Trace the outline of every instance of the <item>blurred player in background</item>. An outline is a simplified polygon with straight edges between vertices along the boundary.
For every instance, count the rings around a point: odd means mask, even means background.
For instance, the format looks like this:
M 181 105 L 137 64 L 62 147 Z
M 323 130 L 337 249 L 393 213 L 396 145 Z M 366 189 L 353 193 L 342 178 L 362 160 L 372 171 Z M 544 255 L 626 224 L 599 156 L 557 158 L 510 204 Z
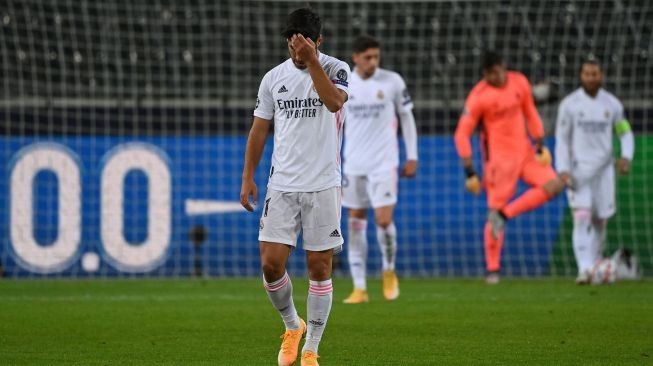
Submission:
M 567 186 L 568 202 L 573 214 L 574 227 L 572 237 L 574 252 L 579 272 L 576 281 L 579 285 L 590 283 L 590 269 L 595 263 L 603 258 L 607 221 L 616 211 L 615 193 L 615 177 L 613 151 L 613 127 L 619 137 L 621 146 L 621 157 L 617 162 L 617 169 L 620 174 L 628 173 L 634 154 L 634 139 L 629 122 L 625 117 L 622 103 L 613 95 L 601 87 L 603 78 L 601 66 L 596 59 L 588 59 L 582 65 L 580 73 L 581 87 L 570 94 L 562 101 L 559 107 L 556 126 L 556 166 L 560 177 Z
M 287 41 L 290 58 L 267 73 L 261 83 L 254 112 L 254 119 L 247 143 L 240 199 L 243 206 L 250 211 L 254 211 L 248 199 L 251 194 L 255 204 L 257 199 L 257 187 L 254 180 L 254 173 L 264 148 L 271 121 L 275 122 L 274 147 L 267 194 L 262 211 L 259 236 L 264 286 L 273 305 L 280 313 L 286 328 L 278 358 L 278 365 L 291 365 L 296 361 L 300 340 L 306 331 L 306 341 L 302 350 L 301 365 L 317 365 L 318 345 L 326 325 L 332 302 L 332 257 L 335 250 L 340 250 L 343 243 L 340 226 L 341 196 L 340 146 L 342 141 L 343 107 L 347 99 L 349 68 L 346 63 L 317 51 L 321 43 L 321 19 L 311 9 L 299 9 L 289 15 L 283 34 Z M 306 252 L 310 284 L 307 304 L 308 324 L 298 317 L 292 296 L 292 283 L 286 271 L 286 262 L 297 241 L 300 229 L 303 233 L 303 246 Z
M 489 211 L 484 233 L 484 243 L 487 274 L 486 281 L 489 285 L 499 283 L 500 259 L 504 236 L 504 226 L 506 221 L 530 210 L 537 208 L 562 191 L 563 184 L 551 166 L 551 156 L 543 141 L 544 131 L 541 120 L 535 107 L 529 82 L 523 74 L 513 71 L 508 71 L 500 55 L 489 50 L 482 57 L 483 80 L 477 83 L 468 96 L 455 133 L 455 143 L 458 155 L 461 157 L 466 175 L 465 189 L 477 195 L 481 192 L 481 182 L 472 164 L 472 151 L 470 139 L 477 125 L 482 124 L 480 137 L 483 160 L 483 185 L 486 189 Z M 530 189 L 508 204 L 509 199 L 514 195 L 519 177 L 529 185 Z
M 397 136 L 398 117 L 406 145 L 407 160 L 401 172 L 402 177 L 415 177 L 417 165 L 417 133 L 412 110 L 413 105 L 404 81 L 400 75 L 392 71 L 379 68 L 380 58 L 380 43 L 371 36 L 364 35 L 355 40 L 353 58 L 355 64 L 350 87 L 350 99 L 347 105 L 347 122 L 345 126 L 344 170 L 343 189 L 343 205 L 348 208 L 348 225 L 349 229 L 348 258 L 354 285 L 353 293 L 343 302 L 353 304 L 369 301 L 366 286 L 366 266 L 368 247 L 366 233 L 368 208 L 373 207 L 378 244 L 383 256 L 383 291 L 385 299 L 394 300 L 399 296 L 398 280 L 395 271 L 395 264 L 397 248 L 397 230 L 393 221 L 393 212 L 397 199 L 399 155 Z

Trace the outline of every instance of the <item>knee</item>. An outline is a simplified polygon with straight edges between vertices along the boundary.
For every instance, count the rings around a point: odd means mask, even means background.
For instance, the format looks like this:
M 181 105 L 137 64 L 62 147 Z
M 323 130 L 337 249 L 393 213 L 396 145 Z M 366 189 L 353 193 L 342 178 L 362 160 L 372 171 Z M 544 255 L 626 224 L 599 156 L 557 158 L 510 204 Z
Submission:
M 592 219 L 592 223 L 596 226 L 602 229 L 604 229 L 607 225 L 607 220 L 602 218 L 595 217 Z
M 285 271 L 284 266 L 280 263 L 273 261 L 264 259 L 262 263 L 262 271 L 267 282 L 271 282 L 275 281 L 279 279 L 284 275 Z
M 308 266 L 309 278 L 312 280 L 326 280 L 331 278 L 331 265 L 326 261 L 311 261 Z
M 367 219 L 367 210 L 363 209 L 349 209 L 348 214 L 349 212 L 349 217 L 352 218 L 356 219 L 363 220 Z
M 545 190 L 549 197 L 553 198 L 562 192 L 564 188 L 564 184 L 562 180 L 560 178 L 556 178 L 546 183 L 543 187 L 544 191 Z
M 392 217 L 387 217 L 383 215 L 378 215 L 376 216 L 375 217 L 375 224 L 379 227 L 386 229 L 392 224 Z

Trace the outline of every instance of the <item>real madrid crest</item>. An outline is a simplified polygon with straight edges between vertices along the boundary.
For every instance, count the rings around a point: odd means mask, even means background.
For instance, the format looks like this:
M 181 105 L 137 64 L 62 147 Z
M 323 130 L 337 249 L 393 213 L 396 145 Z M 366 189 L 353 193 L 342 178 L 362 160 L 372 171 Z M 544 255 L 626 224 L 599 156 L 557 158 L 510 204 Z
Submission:
M 380 88 L 377 93 L 377 95 L 378 99 L 382 99 L 384 98 L 384 94 L 382 90 Z
M 264 228 L 264 224 L 263 219 L 260 219 L 260 222 L 259 231 L 262 231 Z

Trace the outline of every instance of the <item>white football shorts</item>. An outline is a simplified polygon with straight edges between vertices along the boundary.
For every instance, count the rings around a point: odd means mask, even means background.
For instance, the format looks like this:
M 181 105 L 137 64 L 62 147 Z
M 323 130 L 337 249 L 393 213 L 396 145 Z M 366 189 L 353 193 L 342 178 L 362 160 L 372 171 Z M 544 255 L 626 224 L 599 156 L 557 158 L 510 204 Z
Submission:
M 349 175 L 344 176 L 342 185 L 343 197 L 342 205 L 346 207 L 354 209 L 375 208 L 394 205 L 397 203 L 398 181 L 397 174 L 397 170 L 393 169 L 385 172 L 359 176 Z
M 585 208 L 590 210 L 596 216 L 600 218 L 610 218 L 616 211 L 615 186 L 615 169 L 613 164 L 608 164 L 594 176 L 589 179 L 575 179 L 572 171 L 572 178 L 575 185 L 573 190 L 567 189 L 567 195 L 570 208 L 575 209 Z
M 322 251 L 334 249 L 334 253 L 340 252 L 344 242 L 340 226 L 341 216 L 341 187 L 333 187 L 319 192 L 283 192 L 269 189 L 263 204 L 262 215 L 260 222 L 259 241 L 285 244 L 296 247 L 300 229 L 302 233 L 302 246 L 304 250 L 313 251 Z

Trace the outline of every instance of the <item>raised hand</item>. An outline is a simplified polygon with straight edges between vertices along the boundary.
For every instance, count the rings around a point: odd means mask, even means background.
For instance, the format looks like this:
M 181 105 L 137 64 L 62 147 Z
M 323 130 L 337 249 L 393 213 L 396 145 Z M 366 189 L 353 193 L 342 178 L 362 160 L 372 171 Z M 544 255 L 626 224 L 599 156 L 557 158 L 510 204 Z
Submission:
M 313 40 L 306 38 L 300 34 L 296 34 L 291 37 L 291 44 L 296 56 L 297 60 L 306 64 L 311 63 L 317 61 L 317 57 L 316 46 Z

